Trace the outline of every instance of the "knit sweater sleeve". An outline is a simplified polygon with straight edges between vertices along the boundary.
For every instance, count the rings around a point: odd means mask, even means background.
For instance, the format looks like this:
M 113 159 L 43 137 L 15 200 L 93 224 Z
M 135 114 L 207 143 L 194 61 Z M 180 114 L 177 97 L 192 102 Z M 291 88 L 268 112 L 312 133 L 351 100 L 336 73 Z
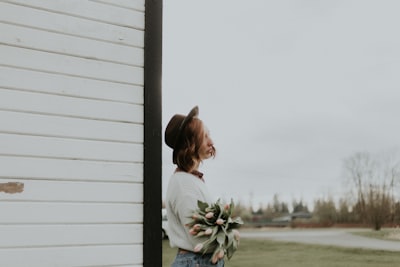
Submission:
M 191 194 L 185 194 L 180 197 L 179 203 L 178 201 L 177 206 L 177 214 L 182 224 L 182 225 L 186 226 L 191 220 L 191 217 L 197 206 L 197 199 L 201 199 L 201 195 Z M 187 226 L 187 231 L 189 231 L 189 229 Z

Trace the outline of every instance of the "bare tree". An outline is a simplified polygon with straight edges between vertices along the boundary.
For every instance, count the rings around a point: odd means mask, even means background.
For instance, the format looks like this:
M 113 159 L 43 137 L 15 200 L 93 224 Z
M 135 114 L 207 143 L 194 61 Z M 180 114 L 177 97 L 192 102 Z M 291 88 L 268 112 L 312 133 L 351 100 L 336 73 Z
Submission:
M 344 161 L 344 167 L 345 173 L 352 186 L 351 189 L 355 191 L 353 195 L 355 198 L 355 210 L 359 215 L 363 222 L 373 225 L 374 229 L 379 230 L 384 223 L 393 221 L 395 209 L 395 199 L 394 192 L 396 187 L 399 183 L 400 175 L 400 162 L 395 153 L 385 153 L 373 155 L 365 152 L 355 154 Z
M 356 207 L 362 221 L 365 222 L 367 220 L 365 216 L 366 214 L 366 192 L 364 186 L 371 178 L 373 166 L 374 164 L 371 159 L 369 154 L 364 152 L 359 152 L 345 160 L 344 165 L 345 171 L 347 176 L 352 183 L 354 187 L 356 200 Z
M 390 198 L 390 211 L 391 223 L 393 224 L 395 223 L 396 215 L 396 197 L 395 197 L 397 189 L 400 187 L 400 162 L 398 159 L 398 153 L 394 152 L 394 153 L 390 154 L 386 161 L 385 173 L 386 179 L 388 182 Z

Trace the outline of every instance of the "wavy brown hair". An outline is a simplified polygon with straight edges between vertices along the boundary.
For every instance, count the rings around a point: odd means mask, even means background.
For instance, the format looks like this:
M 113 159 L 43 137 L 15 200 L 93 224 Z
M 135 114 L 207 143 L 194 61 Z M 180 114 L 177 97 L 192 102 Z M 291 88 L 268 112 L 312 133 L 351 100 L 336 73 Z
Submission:
M 201 162 L 199 150 L 203 143 L 204 142 L 205 130 L 203 123 L 199 118 L 193 118 L 186 126 L 182 131 L 173 153 L 173 161 L 178 167 L 180 169 L 187 172 L 192 172 Z M 212 147 L 212 155 L 215 156 L 216 151 L 214 147 Z

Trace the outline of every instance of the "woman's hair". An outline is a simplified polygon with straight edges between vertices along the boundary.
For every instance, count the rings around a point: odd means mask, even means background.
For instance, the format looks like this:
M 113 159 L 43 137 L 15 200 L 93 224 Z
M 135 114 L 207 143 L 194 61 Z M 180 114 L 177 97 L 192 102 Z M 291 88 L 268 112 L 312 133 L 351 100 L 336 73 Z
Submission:
M 202 145 L 204 141 L 205 135 L 205 129 L 202 121 L 197 118 L 193 118 L 186 126 L 182 131 L 182 132 L 174 150 L 173 160 L 176 165 L 182 170 L 188 172 L 192 172 L 197 165 L 201 163 L 201 159 L 200 157 L 199 150 Z M 214 157 L 216 151 L 214 147 L 212 147 L 212 153 Z

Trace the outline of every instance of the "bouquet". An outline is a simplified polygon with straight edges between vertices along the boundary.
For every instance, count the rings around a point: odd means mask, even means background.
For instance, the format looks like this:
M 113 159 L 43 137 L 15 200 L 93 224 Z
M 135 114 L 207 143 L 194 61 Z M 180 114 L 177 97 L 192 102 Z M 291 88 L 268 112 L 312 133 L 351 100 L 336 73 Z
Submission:
M 239 244 L 239 233 L 236 229 L 240 227 L 243 223 L 240 217 L 233 219 L 231 215 L 234 208 L 234 204 L 232 200 L 230 204 L 221 204 L 219 198 L 217 202 L 211 205 L 202 201 L 198 201 L 198 209 L 195 210 L 191 218 L 192 220 L 186 225 L 190 228 L 189 233 L 196 237 L 206 237 L 207 239 L 203 242 L 196 245 L 193 252 L 201 252 L 204 254 L 213 249 L 213 254 L 211 259 L 212 263 L 215 263 L 226 255 L 229 260 L 237 249 Z

